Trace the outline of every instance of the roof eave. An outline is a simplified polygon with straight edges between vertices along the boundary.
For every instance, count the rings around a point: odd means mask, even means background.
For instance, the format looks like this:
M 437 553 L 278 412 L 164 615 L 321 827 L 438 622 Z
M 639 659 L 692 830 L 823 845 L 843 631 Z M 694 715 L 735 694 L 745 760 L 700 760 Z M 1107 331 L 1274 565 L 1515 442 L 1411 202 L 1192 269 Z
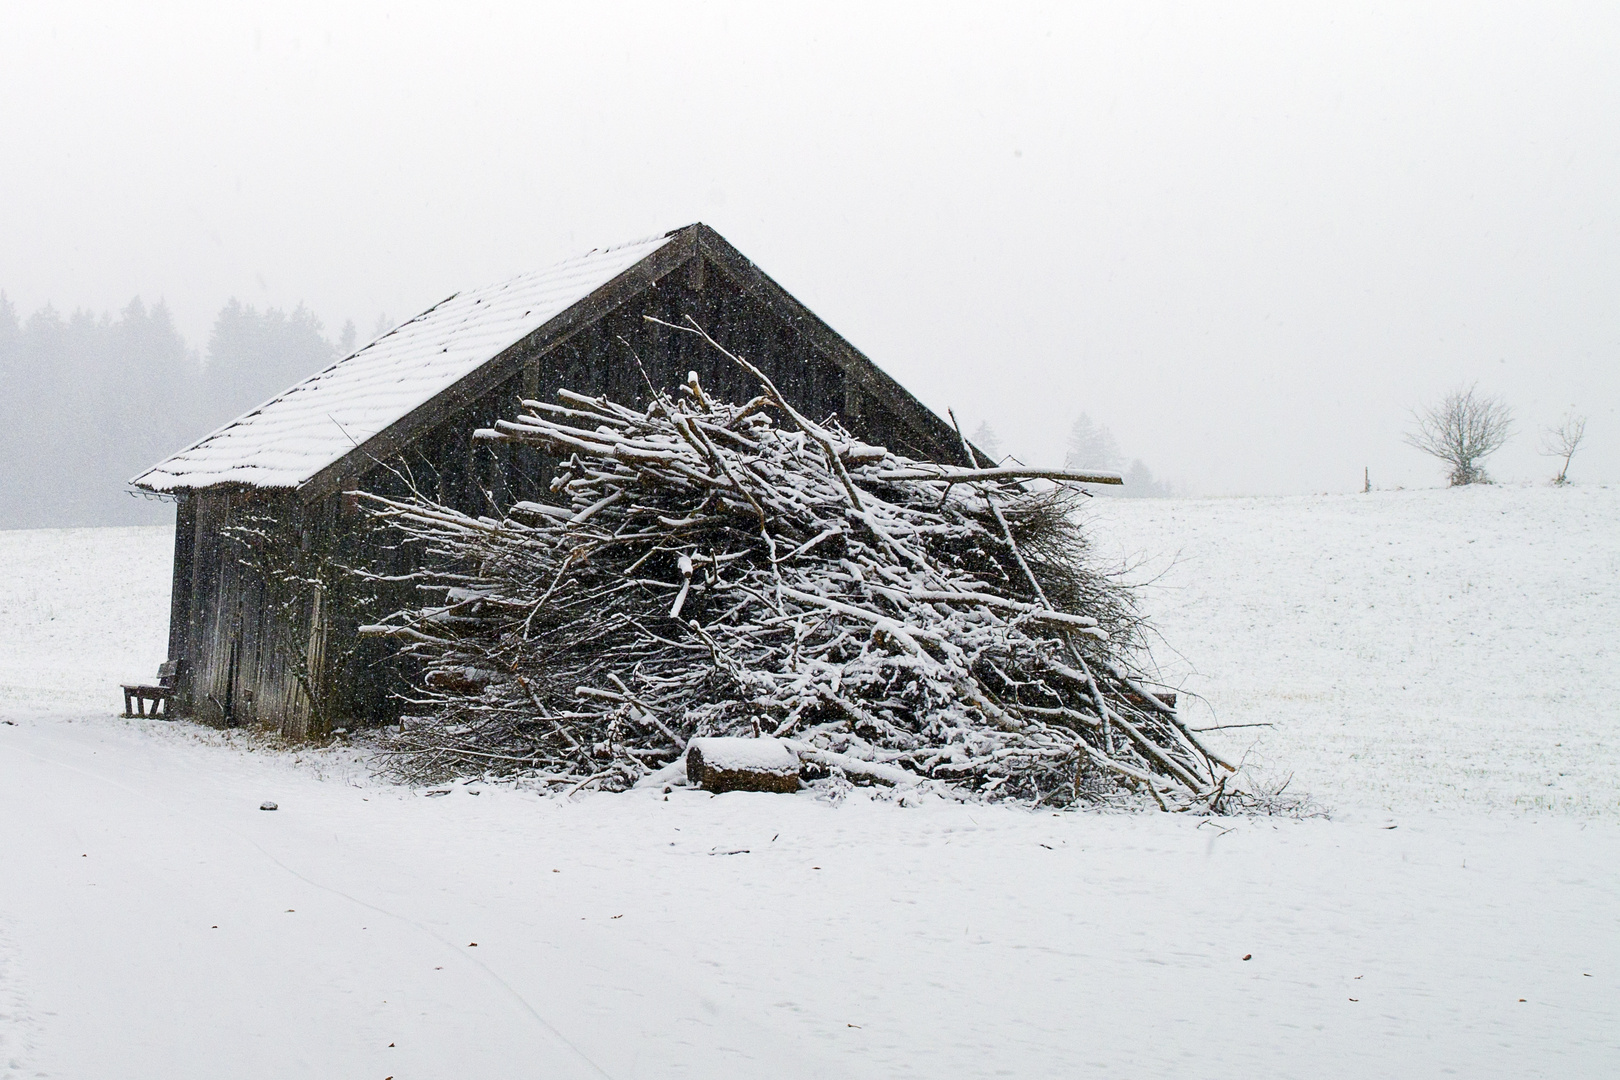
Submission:
M 389 426 L 356 444 L 349 452 L 300 482 L 295 490 L 308 502 L 335 492 L 400 451 L 454 413 L 461 406 L 476 400 L 519 372 L 522 363 L 552 349 L 678 269 L 698 252 L 697 230 L 707 228 L 696 223 L 664 234 L 671 240 L 567 308 Z
M 207 484 L 176 484 L 159 487 L 149 481 L 162 467 L 149 469 L 128 482 L 130 486 L 153 494 L 175 496 L 185 492 L 226 488 L 299 493 L 304 501 L 313 501 L 344 488 L 454 414 L 457 409 L 481 397 L 521 370 L 521 365 L 545 353 L 644 292 L 694 258 L 705 258 L 739 287 L 773 311 L 811 347 L 835 365 L 866 394 L 891 412 L 944 461 L 962 456 L 960 438 L 949 425 L 706 224 L 696 223 L 665 233 L 671 241 L 629 267 L 440 392 L 295 485 L 271 485 L 224 481 Z

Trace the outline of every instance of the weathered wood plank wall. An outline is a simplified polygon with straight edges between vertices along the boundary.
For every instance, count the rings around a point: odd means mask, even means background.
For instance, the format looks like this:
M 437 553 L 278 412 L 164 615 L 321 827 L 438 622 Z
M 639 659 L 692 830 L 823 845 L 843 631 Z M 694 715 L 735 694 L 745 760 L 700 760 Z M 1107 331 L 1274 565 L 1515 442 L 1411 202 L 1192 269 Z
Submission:
M 352 499 L 337 491 L 306 503 L 299 494 L 207 489 L 182 497 L 177 519 L 171 656 L 183 658 L 180 707 L 208 723 L 275 727 L 290 738 L 325 737 L 333 726 L 386 722 L 397 718 L 410 670 L 386 643 L 357 638 L 356 627 L 416 600 L 408 583 L 363 588 L 357 579 L 335 585 L 300 609 L 297 626 L 279 626 L 269 597 L 279 587 L 243 565 L 222 530 L 250 514 L 271 514 L 303 531 L 306 546 L 346 564 L 396 576 L 415 569 L 419 555 L 373 527 Z M 690 315 L 727 347 L 759 366 L 800 410 L 818 420 L 835 415 L 860 436 L 914 456 L 934 456 L 939 448 L 862 389 L 780 315 L 699 257 L 632 302 L 518 362 L 512 376 L 471 403 L 447 402 L 428 430 L 396 457 L 372 467 L 348 487 L 401 497 L 412 487 L 469 513 L 491 513 L 517 499 L 545 499 L 554 463 L 526 447 L 476 444 L 471 433 L 515 412 L 524 396 L 550 400 L 561 387 L 644 405 L 653 386 L 672 390 L 695 370 L 710 393 L 743 401 L 759 392 L 751 376 L 693 336 L 645 321 L 644 314 L 677 323 Z M 325 710 L 313 710 L 296 671 L 300 657 L 315 675 Z

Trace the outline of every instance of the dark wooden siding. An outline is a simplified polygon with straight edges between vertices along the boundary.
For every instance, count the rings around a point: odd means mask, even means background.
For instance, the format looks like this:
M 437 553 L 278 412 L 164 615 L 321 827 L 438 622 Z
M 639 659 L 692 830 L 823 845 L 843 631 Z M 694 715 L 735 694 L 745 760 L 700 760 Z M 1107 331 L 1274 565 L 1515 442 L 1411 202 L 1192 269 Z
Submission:
M 332 726 L 388 722 L 396 717 L 411 670 L 384 641 L 357 638 L 356 628 L 417 600 L 408 584 L 365 585 L 351 577 L 322 592 L 319 621 L 313 596 L 288 619 L 284 588 L 243 564 L 222 530 L 250 514 L 271 515 L 303 532 L 307 547 L 346 565 L 394 576 L 414 569 L 415 550 L 398 548 L 341 490 L 306 503 L 298 494 L 206 489 L 183 498 L 178 516 L 171 655 L 183 658 L 181 707 L 207 723 L 272 725 L 290 737 L 323 737 Z M 698 257 L 630 302 L 539 352 L 516 357 L 511 376 L 470 403 L 447 398 L 442 413 L 398 455 L 375 465 L 346 487 L 399 497 L 415 489 L 468 513 L 493 515 L 517 499 L 546 499 L 553 463 L 528 448 L 477 443 L 471 433 L 517 411 L 525 396 L 551 400 L 559 389 L 607 395 L 627 404 L 645 404 L 653 387 L 670 391 L 695 370 L 712 396 L 742 401 L 760 392 L 754 378 L 698 338 L 646 321 L 644 314 L 677 324 L 689 315 L 729 349 L 759 366 L 801 412 L 817 420 L 836 416 L 859 436 L 917 456 L 928 456 L 923 439 L 847 381 L 843 370 L 805 341 L 788 321 Z M 297 678 L 296 649 L 323 656 L 315 675 L 323 707 L 315 710 Z
M 184 537 L 177 534 L 177 565 L 184 555 L 190 573 L 176 576 L 174 607 L 185 605 L 185 623 L 179 634 L 171 625 L 171 639 L 183 639 L 182 703 L 193 715 L 208 722 L 232 726 L 274 719 L 281 726 L 298 729 L 303 710 L 280 676 L 280 650 L 274 647 L 275 631 L 268 619 L 265 582 L 245 565 L 224 531 L 229 524 L 240 524 L 251 511 L 295 515 L 300 511 L 293 496 L 208 488 L 189 496 L 177 522 L 191 521 L 191 550 L 183 553 Z

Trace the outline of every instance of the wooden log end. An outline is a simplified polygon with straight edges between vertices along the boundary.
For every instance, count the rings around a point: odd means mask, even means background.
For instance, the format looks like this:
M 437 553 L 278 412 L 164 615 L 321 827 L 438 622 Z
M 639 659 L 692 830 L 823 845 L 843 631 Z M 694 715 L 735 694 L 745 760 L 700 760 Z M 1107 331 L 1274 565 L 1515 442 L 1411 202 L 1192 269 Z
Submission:
M 693 739 L 688 745 L 686 757 L 688 778 L 691 783 L 714 793 L 730 791 L 795 792 L 800 788 L 799 759 L 795 752 L 777 739 L 716 737 Z

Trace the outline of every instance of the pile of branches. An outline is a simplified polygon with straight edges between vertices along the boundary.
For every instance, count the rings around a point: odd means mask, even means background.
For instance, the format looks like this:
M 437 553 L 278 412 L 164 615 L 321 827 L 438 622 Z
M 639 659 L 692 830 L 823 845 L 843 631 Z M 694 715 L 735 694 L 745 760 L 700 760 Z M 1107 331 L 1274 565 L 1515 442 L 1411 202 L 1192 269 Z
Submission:
M 561 784 L 621 790 L 678 759 L 696 735 L 768 736 L 789 740 L 811 775 L 887 784 L 938 782 L 955 790 L 1051 803 L 1149 797 L 1164 807 L 1219 806 L 1228 772 L 1139 677 L 1140 628 L 1127 588 L 1089 567 L 1071 506 L 1080 493 L 1069 484 L 1101 477 L 980 463 L 964 440 L 966 467 L 910 460 L 799 414 L 757 368 L 732 355 L 760 382 L 761 395 L 741 405 L 710 400 L 694 376 L 676 395 L 656 394 L 644 410 L 563 390 L 555 403 L 524 401 L 522 414 L 476 434 L 482 441 L 523 443 L 559 460 L 551 503 L 517 502 L 499 518 L 470 516 L 424 498 L 366 497 L 371 514 L 427 549 L 419 583 L 430 601 L 362 631 L 395 637 L 421 661 L 422 679 L 390 753 L 405 778 L 428 782 L 471 772 L 520 773 Z

